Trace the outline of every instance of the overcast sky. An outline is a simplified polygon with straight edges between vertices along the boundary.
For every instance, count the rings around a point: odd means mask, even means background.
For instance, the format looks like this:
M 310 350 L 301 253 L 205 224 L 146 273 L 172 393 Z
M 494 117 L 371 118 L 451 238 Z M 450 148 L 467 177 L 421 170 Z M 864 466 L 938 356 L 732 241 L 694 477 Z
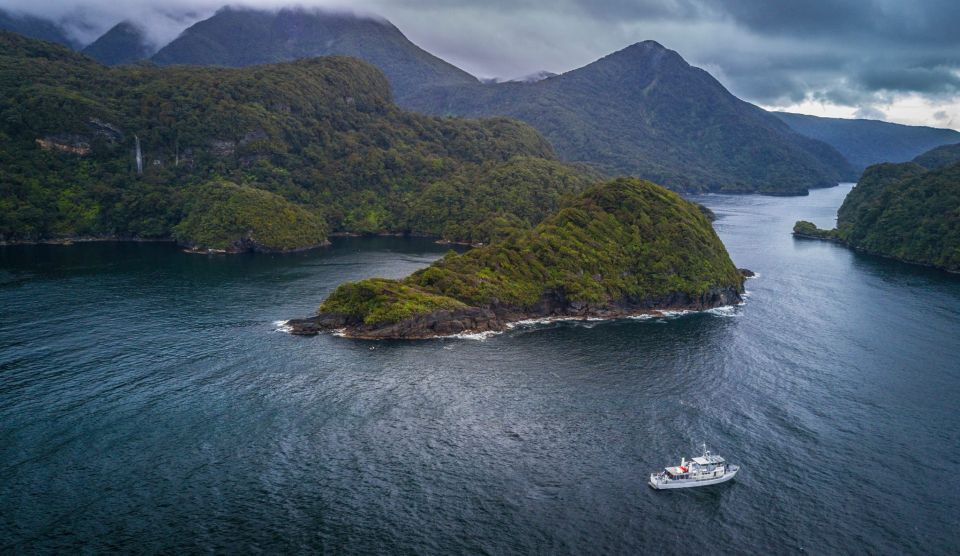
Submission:
M 688 61 L 709 71 L 736 95 L 762 106 L 819 115 L 878 118 L 890 121 L 960 129 L 960 0 L 392 0 L 304 0 L 296 4 L 321 7 L 346 7 L 388 18 L 418 45 L 480 77 L 515 77 L 541 70 L 563 73 L 635 42 L 651 38 L 682 54 Z M 84 24 L 74 26 L 74 32 L 88 41 L 120 19 L 129 18 L 147 26 L 156 41 L 167 42 L 193 21 L 207 16 L 226 2 L 213 0 L 0 0 L 1 7 Z M 230 4 L 269 7 L 292 4 L 283 0 L 249 0 Z

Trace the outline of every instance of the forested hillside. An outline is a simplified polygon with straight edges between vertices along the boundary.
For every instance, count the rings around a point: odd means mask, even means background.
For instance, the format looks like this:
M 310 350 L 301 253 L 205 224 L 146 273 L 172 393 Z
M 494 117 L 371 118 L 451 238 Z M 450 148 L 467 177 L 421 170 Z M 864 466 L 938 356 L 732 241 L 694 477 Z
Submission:
M 325 231 L 410 233 L 440 235 L 452 240 L 488 241 L 499 227 L 528 227 L 557 205 L 563 194 L 583 189 L 591 180 L 578 170 L 553 161 L 551 146 L 530 127 L 507 119 L 473 120 L 435 118 L 404 112 L 392 103 L 387 79 L 374 67 L 355 59 L 332 57 L 241 69 L 185 67 L 161 68 L 143 65 L 108 68 L 65 48 L 0 32 L 0 236 L 7 241 L 83 235 L 166 238 L 188 214 L 200 185 L 222 180 L 267 191 L 320 217 Z M 240 203 L 257 197 L 240 194 Z
M 917 157 L 913 161 L 899 164 L 880 164 L 869 167 L 838 210 L 837 228 L 833 230 L 822 230 L 808 222 L 797 222 L 794 231 L 797 235 L 837 241 L 863 251 L 908 262 L 933 266 L 956 272 L 960 271 L 960 144 L 938 148 Z
M 564 316 L 599 317 L 623 316 L 661 309 L 703 309 L 739 301 L 744 279 L 698 206 L 659 186 L 633 178 L 621 178 L 589 188 L 531 230 L 520 232 L 498 243 L 461 254 L 451 254 L 402 280 L 370 279 L 341 285 L 323 302 L 315 318 L 290 321 L 293 333 L 309 334 L 328 329 L 345 329 L 347 335 L 370 338 L 418 338 L 469 331 L 503 330 L 509 322 L 521 319 Z

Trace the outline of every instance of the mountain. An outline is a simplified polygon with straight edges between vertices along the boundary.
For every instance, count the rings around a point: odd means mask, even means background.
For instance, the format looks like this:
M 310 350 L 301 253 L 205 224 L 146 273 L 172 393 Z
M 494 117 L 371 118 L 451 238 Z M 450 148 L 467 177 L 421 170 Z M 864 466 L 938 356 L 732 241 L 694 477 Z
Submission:
M 838 212 L 836 230 L 823 230 L 806 221 L 797 222 L 793 230 L 796 236 L 836 241 L 862 251 L 911 263 L 932 266 L 954 272 L 960 272 L 960 144 L 937 148 L 906 163 L 885 163 L 868 167 L 857 184 L 847 196 Z
M 0 30 L 10 31 L 31 38 L 57 43 L 73 49 L 79 48 L 79 43 L 68 36 L 65 30 L 58 25 L 48 20 L 24 14 L 16 14 L 0 9 Z
M 80 236 L 174 238 L 191 247 L 232 251 L 253 248 L 286 250 L 313 245 L 330 232 L 424 234 L 459 241 L 485 241 L 535 225 L 568 195 L 581 191 L 594 181 L 588 174 L 554 160 L 551 146 L 529 126 L 503 118 L 484 120 L 447 119 L 405 112 L 392 103 L 389 84 L 381 71 L 355 58 L 327 57 L 249 68 L 159 67 L 147 64 L 107 68 L 85 56 L 56 45 L 0 31 L 0 223 L 0 241 L 34 240 Z
M 870 165 L 885 162 L 905 162 L 930 149 L 940 145 L 960 142 L 960 132 L 950 129 L 903 125 L 874 120 L 829 118 L 782 112 L 773 113 L 800 134 L 825 142 L 834 147 L 844 155 L 858 173 Z
M 689 65 L 679 54 L 649 40 L 612 54 L 582 68 L 531 83 L 475 84 L 432 88 L 406 101 L 407 106 L 427 113 L 473 117 L 497 114 L 517 118 L 535 127 L 551 141 L 562 159 L 593 164 L 609 174 L 628 174 L 650 179 L 673 189 L 687 191 L 757 192 L 779 194 L 801 194 L 813 187 L 827 187 L 854 176 L 840 152 L 821 142 L 798 134 L 773 115 L 732 95 L 707 72 Z
M 510 323 L 525 319 L 551 317 L 606 318 L 648 313 L 671 309 L 704 309 L 738 302 L 743 289 L 743 274 L 736 268 L 700 207 L 661 187 L 633 178 L 622 178 L 594 186 L 573 199 L 532 230 L 523 231 L 497 243 L 461 254 L 451 254 L 402 280 L 372 279 L 341 285 L 323 302 L 316 317 L 286 323 L 294 334 L 314 334 L 322 330 L 342 329 L 351 337 L 409 339 L 461 333 L 504 330 Z
M 477 83 L 476 78 L 416 46 L 394 26 L 385 20 L 342 13 L 325 12 L 298 8 L 269 11 L 227 7 L 220 10 L 213 16 L 190 27 L 179 37 L 163 48 L 153 57 L 153 61 L 162 65 L 178 64 L 231 66 L 236 67 L 293 60 L 306 57 L 334 55 L 352 56 L 365 60 L 382 70 L 390 81 L 397 103 L 403 106 L 407 98 L 428 86 Z
M 124 21 L 117 24 L 96 40 L 82 50 L 83 53 L 106 65 L 115 65 L 128 64 L 147 59 L 154 53 L 155 49 L 150 46 L 141 28 L 129 21 Z
M 779 119 L 733 96 L 706 72 L 688 65 L 679 55 L 651 41 L 637 44 L 578 70 L 547 78 L 486 84 L 414 45 L 395 27 L 385 20 L 340 13 L 287 9 L 274 12 L 225 7 L 210 18 L 194 25 L 152 57 L 161 65 L 178 64 L 241 66 L 333 54 L 355 56 L 375 65 L 389 77 L 398 105 L 430 114 L 474 117 L 507 116 L 525 121 L 547 136 L 564 160 L 591 164 L 606 174 L 630 174 L 652 179 L 678 190 L 796 194 L 854 177 L 844 157 L 827 145 L 794 132 Z

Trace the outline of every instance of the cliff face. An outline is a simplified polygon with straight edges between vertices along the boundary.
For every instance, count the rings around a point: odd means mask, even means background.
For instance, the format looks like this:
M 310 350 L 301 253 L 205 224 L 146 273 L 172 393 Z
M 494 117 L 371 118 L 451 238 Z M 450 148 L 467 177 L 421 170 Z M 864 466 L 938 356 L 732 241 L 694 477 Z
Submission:
M 701 209 L 659 186 L 634 179 L 618 179 L 589 189 L 532 230 L 519 233 L 496 244 L 459 255 L 452 254 L 401 281 L 373 279 L 340 286 L 322 305 L 316 317 L 288 322 L 294 334 L 313 334 L 326 330 L 342 330 L 348 336 L 364 338 L 414 338 L 505 329 L 510 323 L 531 318 L 609 318 L 671 310 L 700 310 L 739 302 L 744 278 L 732 262 Z

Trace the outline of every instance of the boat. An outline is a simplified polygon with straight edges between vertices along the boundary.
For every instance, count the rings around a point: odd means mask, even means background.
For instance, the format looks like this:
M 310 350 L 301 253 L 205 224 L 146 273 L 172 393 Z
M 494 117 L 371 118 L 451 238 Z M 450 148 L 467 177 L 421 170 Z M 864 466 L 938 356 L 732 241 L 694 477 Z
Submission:
M 688 461 L 682 457 L 679 466 L 665 467 L 662 472 L 650 474 L 649 482 L 651 487 L 658 490 L 707 486 L 722 483 L 733 479 L 740 469 L 740 465 L 728 464 L 723 457 L 709 453 L 704 443 L 702 456 L 693 458 Z

